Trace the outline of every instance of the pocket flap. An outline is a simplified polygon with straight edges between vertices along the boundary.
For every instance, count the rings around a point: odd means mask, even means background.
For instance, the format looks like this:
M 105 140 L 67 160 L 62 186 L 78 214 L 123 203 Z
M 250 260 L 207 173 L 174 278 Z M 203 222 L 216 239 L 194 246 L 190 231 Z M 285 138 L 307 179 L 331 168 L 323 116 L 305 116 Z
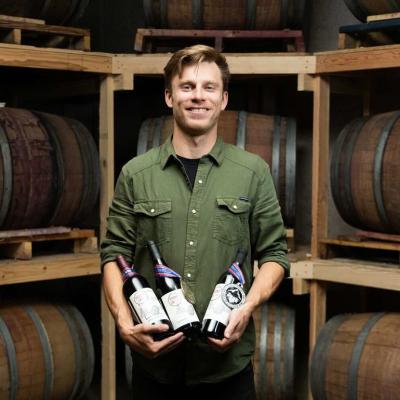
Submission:
M 172 211 L 172 204 L 171 200 L 151 200 L 149 201 L 139 201 L 134 204 L 134 212 L 138 214 L 143 214 L 147 216 L 153 217 Z
M 250 203 L 233 197 L 218 197 L 217 200 L 217 205 L 220 207 L 224 207 L 226 208 L 233 213 L 237 214 L 246 212 L 248 211 L 250 207 Z

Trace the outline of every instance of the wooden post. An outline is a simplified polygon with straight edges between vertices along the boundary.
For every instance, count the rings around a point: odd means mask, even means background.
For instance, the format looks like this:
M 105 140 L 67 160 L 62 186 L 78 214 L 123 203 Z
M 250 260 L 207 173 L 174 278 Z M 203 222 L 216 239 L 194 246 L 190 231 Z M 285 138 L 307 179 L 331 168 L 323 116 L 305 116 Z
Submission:
M 106 221 L 109 206 L 112 200 L 114 188 L 114 78 L 108 75 L 103 78 L 100 87 L 100 108 L 99 145 L 100 161 L 101 181 L 100 204 L 100 241 L 105 237 L 106 227 Z M 115 355 L 115 326 L 114 321 L 105 301 L 103 290 L 101 293 L 101 309 L 102 331 L 102 363 L 101 400 L 115 400 L 116 396 Z
M 320 240 L 327 237 L 328 223 L 328 193 L 329 171 L 329 124 L 330 102 L 330 89 L 329 78 L 320 76 L 316 76 L 314 82 L 313 130 L 312 178 L 312 228 L 311 249 L 312 257 L 317 258 L 323 256 L 326 249 L 326 245 L 321 245 Z

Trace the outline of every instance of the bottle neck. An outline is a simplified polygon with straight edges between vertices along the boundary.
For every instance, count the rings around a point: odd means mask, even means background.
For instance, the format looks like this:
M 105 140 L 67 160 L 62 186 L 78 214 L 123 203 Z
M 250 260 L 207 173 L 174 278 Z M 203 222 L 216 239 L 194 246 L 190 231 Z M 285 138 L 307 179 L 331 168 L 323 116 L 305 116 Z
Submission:
M 134 265 L 129 265 L 128 263 L 123 256 L 117 256 L 116 262 L 121 272 L 123 281 L 125 284 L 126 280 L 128 280 L 139 274 L 135 271 L 135 269 Z

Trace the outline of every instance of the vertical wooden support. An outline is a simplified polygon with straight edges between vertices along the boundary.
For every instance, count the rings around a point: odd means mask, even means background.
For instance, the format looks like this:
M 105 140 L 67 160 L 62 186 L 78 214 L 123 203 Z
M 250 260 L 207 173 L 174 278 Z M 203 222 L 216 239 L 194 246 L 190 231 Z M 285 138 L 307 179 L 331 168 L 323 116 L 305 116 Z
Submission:
M 114 188 L 114 80 L 112 76 L 107 76 L 102 79 L 100 90 L 100 107 L 99 146 L 100 160 L 101 182 L 100 205 L 100 240 L 104 238 L 106 230 L 106 221 L 109 206 L 112 200 Z M 101 400 L 115 400 L 116 396 L 115 355 L 115 326 L 114 321 L 105 301 L 103 291 L 101 291 L 102 346 L 102 361 Z
M 328 223 L 328 193 L 329 171 L 329 124 L 330 102 L 330 86 L 328 77 L 316 76 L 314 80 L 314 95 L 313 118 L 313 142 L 312 165 L 312 229 L 311 248 L 312 258 L 323 257 L 326 250 L 326 246 L 321 245 L 320 240 L 327 237 Z
M 312 280 L 310 283 L 310 307 L 309 346 L 310 350 L 309 355 L 309 365 L 311 365 L 311 357 L 316 341 L 319 332 L 322 327 L 325 323 L 326 319 L 326 287 L 325 283 L 317 280 Z M 308 399 L 311 400 L 313 399 L 311 392 L 310 384 L 309 383 Z
M 321 245 L 320 240 L 327 236 L 328 228 L 328 193 L 329 171 L 329 125 L 330 103 L 330 83 L 328 77 L 316 76 L 313 83 L 314 93 L 313 126 L 312 186 L 312 227 L 311 252 L 313 258 L 324 257 L 326 252 L 326 246 Z M 326 291 L 324 283 L 314 280 L 310 284 L 310 354 L 311 356 L 316 340 L 317 336 L 326 319 Z M 309 399 L 313 398 L 309 389 Z

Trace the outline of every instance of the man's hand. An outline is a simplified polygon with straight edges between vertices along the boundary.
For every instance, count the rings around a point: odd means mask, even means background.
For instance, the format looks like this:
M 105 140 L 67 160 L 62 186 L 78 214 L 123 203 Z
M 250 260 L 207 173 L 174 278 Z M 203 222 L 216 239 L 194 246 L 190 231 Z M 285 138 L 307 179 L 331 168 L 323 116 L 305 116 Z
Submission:
M 240 340 L 249 322 L 250 316 L 251 318 L 252 308 L 246 303 L 231 312 L 230 319 L 225 331 L 224 335 L 225 337 L 221 340 L 210 338 L 208 338 L 208 343 L 212 346 L 218 351 L 223 352 L 227 350 Z
M 182 332 L 179 332 L 172 336 L 159 341 L 155 341 L 152 336 L 152 334 L 164 332 L 168 331 L 168 326 L 164 324 L 150 325 L 152 324 L 124 325 L 118 324 L 119 333 L 124 342 L 135 351 L 150 359 L 154 359 L 160 355 L 169 352 L 179 345 L 185 338 Z

